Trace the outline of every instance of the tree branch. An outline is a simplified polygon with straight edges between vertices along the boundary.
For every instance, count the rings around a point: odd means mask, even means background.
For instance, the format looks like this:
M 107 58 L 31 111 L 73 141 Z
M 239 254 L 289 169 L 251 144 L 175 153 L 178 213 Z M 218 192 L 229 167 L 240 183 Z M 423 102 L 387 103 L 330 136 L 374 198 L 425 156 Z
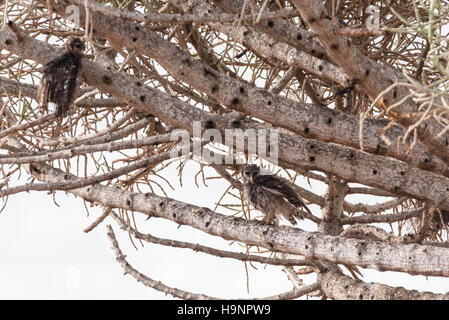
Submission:
M 434 173 L 421 170 L 389 157 L 376 156 L 347 147 L 304 138 L 281 131 L 279 135 L 279 159 L 287 163 L 305 166 L 336 175 L 348 181 L 353 181 L 390 191 L 395 194 L 402 194 L 417 198 L 422 198 L 440 203 L 443 209 L 449 209 L 449 179 Z M 186 103 L 150 87 L 145 86 L 137 80 L 121 72 L 112 71 L 84 58 L 81 73 L 86 82 L 96 86 L 102 91 L 111 93 L 135 107 L 138 111 L 157 115 L 161 120 L 165 121 L 175 127 L 184 128 L 193 133 L 192 124 L 194 120 L 199 121 L 203 124 L 211 124 L 221 130 L 234 127 L 227 118 L 219 115 L 214 115 L 190 106 Z M 61 50 L 39 41 L 33 39 L 25 35 L 20 43 L 16 41 L 13 34 L 7 27 L 0 31 L 0 47 L 19 54 L 26 58 L 31 58 L 39 62 L 44 63 L 60 54 Z M 248 122 L 247 128 L 260 128 L 260 124 L 253 122 Z M 427 182 L 421 184 L 415 181 Z M 243 126 L 244 122 L 238 122 Z
M 357 80 L 357 87 L 368 95 L 372 101 L 392 84 L 396 82 L 405 83 L 409 82 L 403 74 L 376 62 L 363 55 L 359 49 L 346 36 L 338 34 L 339 24 L 335 19 L 327 19 L 329 16 L 321 0 L 291 0 L 301 14 L 301 16 L 317 36 L 331 59 L 344 71 L 348 78 Z M 419 140 L 429 151 L 445 163 L 449 165 L 449 132 L 443 132 L 444 126 L 431 116 L 417 127 Z M 408 98 L 388 113 L 406 128 L 414 124 L 415 120 L 409 115 L 419 111 L 418 106 L 412 99 Z M 386 110 L 409 95 L 409 89 L 404 86 L 399 86 L 384 95 L 379 106 Z
M 342 300 L 443 300 L 449 300 L 449 294 L 436 294 L 428 292 L 421 292 L 414 290 L 408 290 L 402 287 L 393 287 L 376 283 L 366 283 L 362 281 L 353 279 L 343 274 L 336 268 L 331 268 L 325 272 L 318 273 L 318 282 L 320 288 L 326 296 L 333 299 Z
M 201 90 L 229 108 L 248 114 L 292 131 L 308 138 L 316 138 L 322 141 L 331 141 L 358 148 L 360 144 L 359 135 L 359 118 L 343 113 L 294 101 L 280 96 L 272 95 L 255 87 L 225 75 L 204 65 L 200 61 L 192 59 L 190 55 L 147 28 L 142 28 L 139 24 L 127 21 L 118 24 L 112 19 L 92 10 L 91 15 L 93 25 L 103 26 L 107 25 L 111 28 L 95 28 L 97 34 L 110 40 L 115 43 L 119 43 L 130 49 L 154 58 L 158 62 L 177 79 L 188 83 L 197 89 Z M 440 172 L 449 176 L 449 169 L 429 153 L 423 153 L 424 149 L 417 146 L 416 154 L 408 154 L 403 146 L 394 144 L 387 145 L 379 133 L 387 125 L 385 121 L 374 120 L 365 122 L 363 140 L 366 151 L 378 154 L 388 155 L 408 162 L 418 167 Z M 399 127 L 393 127 L 385 133 L 390 141 L 396 141 L 405 134 Z M 55 10 L 64 16 L 66 2 L 60 0 L 59 4 L 54 4 Z M 84 19 L 82 11 L 80 19 Z M 130 38 L 130 32 L 135 36 Z
M 348 239 L 341 237 L 327 236 L 316 233 L 305 232 L 295 228 L 274 226 L 234 217 L 230 217 L 215 213 L 207 208 L 202 208 L 167 198 L 160 197 L 151 193 L 141 194 L 97 184 L 95 185 L 68 191 L 88 201 L 96 202 L 108 207 L 119 208 L 141 212 L 146 214 L 171 220 L 179 224 L 186 224 L 210 234 L 219 236 L 225 239 L 238 241 L 267 248 L 271 250 L 303 255 L 308 258 L 321 259 L 337 263 L 373 268 L 380 270 L 402 271 L 407 273 L 440 276 L 449 276 L 449 271 L 446 267 L 449 263 L 449 252 L 444 248 L 414 244 L 387 243 L 378 241 Z M 82 181 L 83 179 L 67 174 L 62 171 L 43 164 L 36 164 L 38 170 L 34 170 L 30 173 L 37 179 L 47 183 L 59 182 L 66 176 L 69 180 Z
M 308 261 L 304 259 L 283 259 L 266 257 L 235 252 L 216 249 L 198 244 L 195 244 L 181 241 L 165 239 L 156 237 L 149 234 L 144 234 L 139 232 L 127 224 L 126 225 L 125 221 L 112 211 L 110 214 L 118 224 L 122 230 L 126 231 L 138 239 L 144 240 L 151 243 L 178 248 L 186 248 L 194 251 L 216 256 L 222 258 L 229 258 L 244 261 L 258 262 L 258 263 L 282 266 L 311 266 L 312 264 Z

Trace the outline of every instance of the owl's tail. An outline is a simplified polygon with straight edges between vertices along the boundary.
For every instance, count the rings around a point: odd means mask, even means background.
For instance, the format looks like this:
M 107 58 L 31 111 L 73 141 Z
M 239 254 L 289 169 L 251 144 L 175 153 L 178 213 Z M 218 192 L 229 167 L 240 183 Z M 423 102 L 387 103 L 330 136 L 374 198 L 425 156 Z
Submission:
M 297 220 L 301 220 L 305 218 L 304 217 L 300 210 L 297 209 L 299 208 L 291 207 L 290 210 L 286 211 L 285 210 L 282 214 L 292 225 L 296 225 L 297 224 Z
M 309 214 L 307 215 L 312 215 L 312 213 L 310 210 L 299 197 L 296 196 L 296 197 L 288 199 L 290 203 L 291 203 L 298 209 L 304 208 L 303 209 Z M 302 217 L 301 218 L 302 220 L 304 217 L 299 210 L 296 210 L 297 214 L 294 216 L 298 215 Z

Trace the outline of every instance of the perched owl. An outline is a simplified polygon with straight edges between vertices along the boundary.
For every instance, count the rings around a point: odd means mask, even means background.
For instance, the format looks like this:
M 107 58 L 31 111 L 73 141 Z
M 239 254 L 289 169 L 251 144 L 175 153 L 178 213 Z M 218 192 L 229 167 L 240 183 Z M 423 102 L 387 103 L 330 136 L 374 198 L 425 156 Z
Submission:
M 304 219 L 298 209 L 302 207 L 311 215 L 311 212 L 291 187 L 275 175 L 264 175 L 260 174 L 260 168 L 256 165 L 252 164 L 245 167 L 242 172 L 243 182 L 244 196 L 248 202 L 258 210 L 265 214 L 264 223 L 272 223 L 274 219 L 283 215 L 291 224 L 296 225 L 296 218 Z
M 66 46 L 66 51 L 59 57 L 46 64 L 43 68 L 43 76 L 38 90 L 37 99 L 43 111 L 47 111 L 49 102 L 56 105 L 56 117 L 61 118 L 67 115 L 71 103 L 73 102 L 76 89 L 77 78 L 81 65 L 84 47 L 84 42 L 77 38 L 72 38 L 70 37 Z

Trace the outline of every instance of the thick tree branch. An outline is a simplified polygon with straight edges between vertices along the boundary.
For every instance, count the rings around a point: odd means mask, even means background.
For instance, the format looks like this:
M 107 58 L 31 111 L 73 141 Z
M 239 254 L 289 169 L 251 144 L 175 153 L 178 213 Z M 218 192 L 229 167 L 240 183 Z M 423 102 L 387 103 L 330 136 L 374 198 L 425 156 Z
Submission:
M 122 267 L 125 275 L 129 274 L 139 282 L 145 285 L 154 289 L 171 295 L 178 298 L 189 300 L 215 300 L 219 298 L 210 297 L 206 295 L 193 293 L 164 285 L 164 284 L 159 281 L 154 280 L 146 276 L 138 271 L 129 264 L 126 260 L 126 256 L 123 254 L 115 237 L 114 231 L 109 224 L 107 227 L 107 234 L 110 241 L 116 257 L 116 259 Z
M 129 274 L 137 280 L 145 285 L 154 289 L 179 298 L 189 300 L 212 300 L 219 299 L 206 295 L 193 293 L 175 288 L 167 286 L 159 281 L 154 280 L 141 273 L 134 268 L 126 261 L 126 257 L 122 252 L 117 241 L 112 227 L 108 224 L 107 229 L 107 234 L 110 241 L 116 257 L 116 259 L 120 264 L 124 270 L 125 275 Z M 318 290 L 318 286 L 315 282 L 315 284 L 300 287 L 284 293 L 268 297 L 258 298 L 253 300 L 277 300 L 294 299 L 314 291 Z
M 318 279 L 319 287 L 327 297 L 339 300 L 443 300 L 449 300 L 449 294 L 436 294 L 428 292 L 421 292 L 414 290 L 408 290 L 402 287 L 393 287 L 376 283 L 366 283 L 362 281 L 353 279 L 343 274 L 336 268 L 331 268 L 324 272 L 318 273 Z
M 125 209 L 171 220 L 179 224 L 186 224 L 210 234 L 219 236 L 225 239 L 234 240 L 283 252 L 302 255 L 308 258 L 321 259 L 332 262 L 384 270 L 399 271 L 415 274 L 442 276 L 449 276 L 449 253 L 448 249 L 425 245 L 390 243 L 378 241 L 348 239 L 336 236 L 328 236 L 317 233 L 305 232 L 295 228 L 275 226 L 214 213 L 208 208 L 202 208 L 167 198 L 160 197 L 151 193 L 141 194 L 98 184 L 68 191 L 88 201 L 96 202 L 108 207 Z M 33 177 L 46 183 L 59 182 L 65 178 L 70 181 L 83 181 L 83 179 L 67 174 L 62 171 L 43 164 L 35 164 L 35 169 L 31 171 Z
M 396 194 L 401 194 L 420 199 L 430 200 L 449 210 L 449 179 L 434 173 L 418 169 L 398 160 L 392 158 L 372 155 L 351 148 L 310 139 L 305 139 L 298 135 L 293 135 L 280 131 L 279 136 L 279 160 L 293 165 L 297 164 L 336 175 L 346 180 L 360 183 L 386 190 Z M 235 128 L 235 123 L 220 115 L 214 115 L 190 106 L 186 103 L 150 87 L 145 86 L 139 81 L 121 72 L 112 71 L 102 67 L 94 62 L 84 59 L 81 74 L 86 82 L 97 87 L 102 91 L 110 93 L 132 105 L 139 111 L 156 115 L 162 120 L 176 127 L 185 129 L 193 133 L 193 120 L 200 121 L 204 125 L 211 125 L 223 131 L 227 128 Z M 60 54 L 61 50 L 33 39 L 24 35 L 22 42 L 17 42 L 11 31 L 5 27 L 0 33 L 0 47 L 43 63 Z M 248 122 L 246 128 L 260 128 L 258 122 Z M 240 126 L 245 127 L 245 122 L 238 122 Z
M 128 232 L 138 239 L 144 240 L 151 243 L 167 246 L 178 248 L 185 248 L 190 249 L 196 252 L 200 252 L 222 258 L 229 258 L 244 261 L 258 262 L 258 263 L 282 266 L 311 266 L 312 264 L 308 261 L 304 259 L 288 259 L 273 258 L 255 255 L 245 254 L 244 253 L 220 250 L 202 245 L 180 241 L 160 238 L 154 236 L 150 234 L 144 234 L 136 230 L 129 225 L 125 223 L 125 221 L 112 211 L 110 214 L 120 227 L 123 230 Z
M 363 55 L 361 51 L 355 46 L 349 38 L 336 32 L 339 27 L 339 23 L 330 17 L 321 0 L 291 0 L 311 29 L 318 37 L 329 56 L 341 69 L 351 79 L 357 80 L 357 87 L 364 92 L 373 100 L 395 82 L 408 83 L 404 75 L 386 66 L 380 64 Z M 445 127 L 434 118 L 431 117 L 417 127 L 419 139 L 426 148 L 444 162 L 449 165 L 449 132 L 442 132 Z M 418 112 L 418 105 L 410 97 L 388 113 L 406 128 L 415 123 L 411 114 Z M 385 109 L 402 100 L 410 94 L 406 86 L 399 86 L 384 95 L 380 106 Z
M 267 21 L 263 23 L 253 24 L 256 29 L 268 34 L 279 41 L 283 42 L 321 59 L 326 58 L 326 53 L 324 49 L 315 39 L 312 33 L 306 30 L 286 21 L 283 19 L 277 18 L 279 19 L 272 19 L 271 22 Z M 238 14 L 242 12 L 243 2 L 242 0 L 213 0 L 215 5 L 227 12 Z M 173 3 L 183 8 L 183 3 L 178 0 Z M 245 13 L 249 14 L 251 10 L 247 7 Z M 265 10 L 262 16 L 270 12 Z M 190 6 L 190 1 L 184 1 L 189 3 Z M 200 0 L 196 2 L 204 2 Z
M 111 28 L 94 28 L 97 34 L 114 42 L 120 43 L 130 49 L 148 55 L 156 60 L 168 70 L 176 79 L 184 81 L 208 94 L 221 103 L 232 109 L 251 115 L 292 131 L 308 138 L 314 138 L 324 141 L 330 141 L 358 148 L 360 144 L 359 135 L 359 118 L 343 113 L 332 110 L 301 103 L 279 96 L 275 96 L 248 84 L 244 83 L 203 65 L 200 61 L 192 59 L 190 55 L 183 51 L 174 44 L 167 41 L 154 32 L 135 23 L 127 21 L 118 24 L 112 19 L 92 10 L 91 15 L 93 25 L 103 26 L 107 25 Z M 393 143 L 389 146 L 383 141 L 380 132 L 387 125 L 385 121 L 371 120 L 365 122 L 363 140 L 366 151 L 378 154 L 388 155 L 408 162 L 418 167 L 442 173 L 449 176 L 448 168 L 437 159 L 417 145 L 416 154 L 408 154 L 403 146 Z M 385 133 L 389 140 L 398 142 L 400 137 L 404 135 L 403 131 L 397 127 L 393 127 Z M 55 10 L 65 16 L 65 2 L 60 0 L 60 4 L 55 4 Z M 83 12 L 80 19 L 83 20 Z

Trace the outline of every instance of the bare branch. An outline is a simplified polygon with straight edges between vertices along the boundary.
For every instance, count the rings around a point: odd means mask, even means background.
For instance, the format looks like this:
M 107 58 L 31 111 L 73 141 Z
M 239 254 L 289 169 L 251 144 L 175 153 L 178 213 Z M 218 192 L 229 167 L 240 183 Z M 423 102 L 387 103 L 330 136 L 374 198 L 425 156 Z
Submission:
M 92 12 L 93 24 L 104 26 L 108 25 L 114 32 L 102 31 L 106 28 L 97 28 L 98 35 L 105 37 L 116 43 L 120 43 L 128 48 L 150 56 L 155 59 L 177 79 L 184 81 L 203 91 L 228 107 L 254 116 L 307 137 L 318 138 L 322 141 L 331 141 L 348 145 L 358 148 L 360 143 L 358 136 L 359 130 L 359 118 L 308 104 L 299 103 L 283 97 L 267 95 L 266 92 L 230 77 L 215 70 L 210 70 L 199 61 L 191 59 L 189 55 L 147 28 L 140 28 L 138 24 L 126 21 L 116 25 L 114 20 L 97 12 Z M 383 121 L 373 121 L 369 124 L 365 123 L 363 132 L 365 151 L 392 156 L 422 168 L 430 167 L 449 176 L 449 172 L 445 165 L 429 153 L 420 153 L 425 150 L 416 146 L 416 155 L 410 156 L 400 145 L 386 144 L 378 134 L 387 124 Z M 398 141 L 404 134 L 400 128 L 395 127 L 390 129 L 394 133 L 387 138 L 391 141 Z M 65 16 L 65 8 L 62 2 L 55 5 L 55 9 Z M 134 30 L 136 37 L 129 37 L 129 30 Z M 275 48 L 269 48 L 276 52 L 280 51 Z M 316 61 L 310 65 L 320 65 Z M 329 69 L 321 73 L 329 74 Z M 253 40 L 257 37 L 247 36 Z M 263 43 L 258 38 L 257 43 Z M 290 56 L 284 52 L 283 56 Z M 201 69 L 205 72 L 196 72 Z
M 449 271 L 444 267 L 449 264 L 449 252 L 445 249 L 427 245 L 388 243 L 377 241 L 361 241 L 306 232 L 294 228 L 282 227 L 267 225 L 234 217 L 228 217 L 213 212 L 209 209 L 202 208 L 149 193 L 141 194 L 104 186 L 97 185 L 71 190 L 70 192 L 88 201 L 100 203 L 104 206 L 127 209 L 171 220 L 180 224 L 186 224 L 210 234 L 268 248 L 272 250 L 302 255 L 308 258 L 324 259 L 333 262 L 385 270 L 400 271 L 415 274 L 442 276 L 449 276 Z M 38 169 L 31 172 L 35 178 L 48 183 L 60 181 L 66 174 L 60 170 L 44 165 L 38 165 Z M 85 180 L 70 175 L 71 180 L 79 181 Z
M 329 270 L 318 274 L 318 282 L 320 288 L 326 296 L 333 299 L 352 300 L 442 300 L 440 299 L 449 300 L 449 294 L 436 294 L 428 292 L 421 292 L 414 290 L 408 290 L 402 287 L 393 287 L 376 283 L 366 283 L 359 280 L 355 280 L 345 275 L 335 268 L 330 268 Z
M 265 257 L 263 256 L 252 255 L 236 252 L 220 250 L 198 244 L 195 244 L 181 241 L 165 239 L 156 237 L 149 234 L 144 234 L 139 232 L 124 222 L 125 221 L 112 211 L 110 214 L 118 224 L 122 230 L 124 230 L 128 232 L 138 239 L 144 240 L 148 242 L 171 247 L 191 249 L 196 252 L 200 252 L 211 255 L 223 258 L 230 258 L 245 261 L 259 262 L 265 264 L 284 266 L 311 266 L 312 264 L 308 261 L 304 259 L 285 259 Z
M 193 293 L 181 290 L 173 287 L 169 287 L 165 285 L 159 281 L 156 281 L 146 276 L 135 269 L 126 261 L 126 257 L 122 252 L 116 239 L 112 228 L 109 224 L 107 227 L 107 234 L 110 241 L 116 257 L 116 259 L 122 267 L 125 275 L 129 274 L 139 282 L 145 285 L 154 289 L 171 295 L 178 298 L 190 300 L 215 300 L 219 298 L 210 297 L 206 295 Z

